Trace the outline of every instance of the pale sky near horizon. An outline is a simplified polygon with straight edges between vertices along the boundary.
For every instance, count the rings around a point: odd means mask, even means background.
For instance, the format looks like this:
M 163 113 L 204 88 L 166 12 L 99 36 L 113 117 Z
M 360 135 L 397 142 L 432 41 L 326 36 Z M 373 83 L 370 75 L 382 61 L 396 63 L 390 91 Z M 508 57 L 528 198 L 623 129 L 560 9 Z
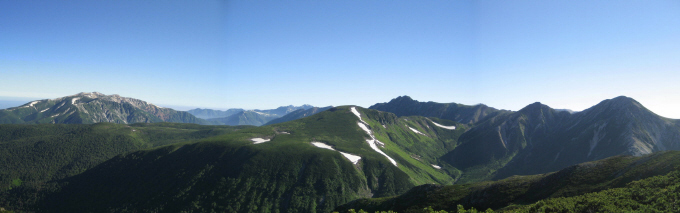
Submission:
M 161 2 L 76 0 L 72 1 L 0 1 L 0 97 L 54 98 L 92 91 L 141 99 L 158 105 L 191 106 L 206 108 L 275 108 L 279 106 L 310 104 L 317 106 L 359 105 L 364 107 L 388 101 L 400 95 L 408 95 L 419 101 L 453 102 L 471 105 L 481 103 L 500 109 L 516 110 L 537 101 L 553 107 L 580 111 L 607 99 L 622 95 L 633 98 L 661 116 L 680 119 L 680 1 L 318 1 L 167 1 Z

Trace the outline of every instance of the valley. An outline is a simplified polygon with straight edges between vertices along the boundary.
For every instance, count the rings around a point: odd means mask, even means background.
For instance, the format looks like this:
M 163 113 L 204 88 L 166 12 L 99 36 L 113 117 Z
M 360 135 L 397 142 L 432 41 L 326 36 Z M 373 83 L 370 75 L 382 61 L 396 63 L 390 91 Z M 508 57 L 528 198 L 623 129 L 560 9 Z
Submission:
M 574 113 L 554 109 L 539 103 L 531 104 L 518 111 L 499 110 L 483 105 L 470 106 L 452 103 L 419 102 L 405 96 L 366 108 L 355 106 L 292 108 L 276 109 L 285 114 L 270 120 L 249 120 L 250 125 L 234 122 L 233 126 L 215 125 L 216 118 L 203 119 L 187 113 L 159 107 L 136 99 L 82 93 L 60 99 L 36 101 L 2 111 L 3 119 L 18 124 L 0 124 L 0 168 L 0 207 L 15 211 L 58 212 L 292 212 L 345 212 L 351 209 L 374 211 L 421 212 L 426 208 L 456 212 L 459 207 L 508 212 L 548 209 L 588 196 L 606 200 L 610 191 L 639 190 L 638 184 L 675 178 L 680 161 L 676 150 L 680 150 L 680 121 L 658 116 L 633 99 L 621 97 L 606 100 L 588 109 Z M 270 115 L 278 112 L 242 110 L 229 116 Z M 173 124 L 172 119 L 184 114 L 191 122 Z M 203 110 L 201 115 L 227 113 Z M 642 201 L 636 208 L 650 207 Z M 606 208 L 629 208 L 615 205 Z M 581 206 L 563 207 L 578 210 Z M 593 206 L 600 210 L 607 205 Z

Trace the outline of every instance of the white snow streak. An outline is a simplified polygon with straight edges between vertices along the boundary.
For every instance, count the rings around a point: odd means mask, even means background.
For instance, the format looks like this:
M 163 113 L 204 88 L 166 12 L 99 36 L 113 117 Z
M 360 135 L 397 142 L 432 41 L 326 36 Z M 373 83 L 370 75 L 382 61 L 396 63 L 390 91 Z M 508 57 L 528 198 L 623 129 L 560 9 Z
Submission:
M 431 166 L 437 169 L 441 169 L 441 167 L 437 165 L 431 164 Z
M 249 140 L 253 141 L 253 144 L 258 144 L 268 142 L 271 140 L 269 139 L 257 138 L 253 138 Z
M 354 164 L 357 164 L 361 157 L 356 155 L 351 154 L 339 151 L 337 152 L 339 152 L 345 157 L 349 160 Z M 331 150 L 336 151 L 338 151 L 328 145 L 321 142 L 311 142 L 311 144 L 317 147 Z
M 456 127 L 454 126 L 444 126 L 433 121 L 431 121 L 432 123 L 439 127 L 450 130 L 455 130 Z
M 76 101 L 80 99 L 78 96 L 77 98 L 75 98 L 71 99 L 72 106 L 73 105 L 74 105 Z
M 357 111 L 355 107 L 351 107 L 351 109 L 352 113 L 356 115 L 361 121 L 361 122 L 366 123 L 361 117 L 360 113 Z
M 336 149 L 334 149 L 330 146 L 324 143 L 320 142 L 311 142 L 311 144 L 317 147 L 327 149 L 336 151 L 334 150 Z
M 360 114 L 356 109 L 355 107 L 351 107 L 351 111 L 359 118 L 361 122 L 358 122 L 359 127 L 368 133 L 367 134 L 371 137 L 371 139 L 367 139 L 366 141 L 372 149 L 379 153 L 388 158 L 388 159 L 393 165 L 397 166 L 397 164 L 395 160 L 394 160 L 381 150 L 378 148 L 377 144 L 379 144 L 384 147 L 384 143 L 378 141 L 370 130 L 365 124 L 366 122 L 361 119 L 361 115 Z
M 420 132 L 417 130 L 413 128 L 406 125 L 410 130 L 418 134 L 424 135 L 426 134 L 424 134 L 421 132 Z
M 45 109 L 39 112 L 42 113 L 46 111 L 50 109 L 48 108 Z

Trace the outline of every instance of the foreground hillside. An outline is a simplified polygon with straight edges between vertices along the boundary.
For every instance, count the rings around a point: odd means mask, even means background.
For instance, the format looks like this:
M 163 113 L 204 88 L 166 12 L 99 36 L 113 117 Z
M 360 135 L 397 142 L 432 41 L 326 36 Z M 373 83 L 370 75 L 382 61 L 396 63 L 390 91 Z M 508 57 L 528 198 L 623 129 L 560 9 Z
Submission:
M 620 212 L 634 210 L 644 212 L 662 211 L 675 212 L 680 208 L 677 204 L 680 175 L 680 151 L 670 151 L 638 157 L 628 156 L 619 156 L 572 166 L 557 172 L 539 175 L 525 176 L 516 176 L 498 181 L 446 186 L 436 185 L 425 185 L 416 187 L 399 196 L 387 198 L 360 199 L 338 207 L 337 211 L 344 212 L 350 209 L 360 209 L 369 211 L 421 212 L 425 208 L 430 207 L 435 210 L 443 210 L 456 213 L 460 205 L 467 209 L 473 208 L 481 210 L 492 209 L 501 212 Z
M 44 212 L 116 212 L 134 210 L 145 212 L 151 211 L 170 212 L 186 211 L 249 212 L 328 212 L 337 206 L 358 198 L 393 196 L 406 192 L 411 187 L 427 183 L 450 184 L 454 182 L 452 175 L 459 171 L 440 163 L 437 158 L 456 147 L 456 138 L 465 131 L 465 126 L 450 121 L 417 117 L 398 118 L 394 114 L 352 107 L 337 107 L 317 114 L 289 122 L 254 128 L 245 129 L 189 143 L 174 143 L 153 149 L 134 152 L 117 156 L 77 175 L 52 181 L 55 187 L 37 192 L 39 199 L 26 209 Z M 8 202 L 5 206 L 17 209 L 17 203 Z
M 113 95 L 106 95 L 96 92 L 91 93 L 80 93 L 75 95 L 58 98 L 33 101 L 25 104 L 21 106 L 0 110 L 0 123 L 9 124 L 29 124 L 52 123 L 83 124 L 88 124 L 104 122 L 128 124 L 133 123 L 145 123 L 168 122 L 182 123 L 213 124 L 205 120 L 196 117 L 186 112 L 160 107 L 141 100 Z
M 179 142 L 189 141 L 224 134 L 249 127 L 211 126 L 204 126 L 193 124 L 178 124 L 166 123 L 122 125 L 124 124 L 100 123 L 87 125 L 83 124 L 51 124 L 29 125 L 14 125 L 6 124 L 0 125 L 0 171 L 0 206 L 13 206 L 35 201 L 37 192 L 55 187 L 50 182 L 70 177 L 79 174 L 108 160 L 118 155 Z

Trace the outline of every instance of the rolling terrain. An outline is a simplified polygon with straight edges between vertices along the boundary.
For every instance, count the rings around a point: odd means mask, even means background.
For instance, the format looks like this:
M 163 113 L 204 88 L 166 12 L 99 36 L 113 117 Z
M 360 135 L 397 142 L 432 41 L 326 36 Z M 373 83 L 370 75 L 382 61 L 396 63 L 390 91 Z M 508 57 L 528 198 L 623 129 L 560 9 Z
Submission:
M 368 210 L 417 212 L 429 206 L 439 210 L 454 211 L 459 207 L 505 211 L 552 208 L 559 204 L 571 205 L 582 196 L 601 196 L 609 190 L 631 190 L 634 181 L 674 180 L 673 173 L 680 164 L 678 152 L 668 150 L 680 150 L 680 121 L 658 116 L 633 99 L 624 96 L 607 100 L 580 112 L 556 110 L 537 102 L 515 112 L 496 109 L 482 105 L 472 106 L 415 101 L 406 96 L 371 107 L 391 110 L 395 113 L 351 106 L 299 109 L 273 120 L 261 120 L 261 116 L 276 116 L 260 111 L 242 111 L 226 118 L 210 119 L 207 123 L 229 123 L 235 127 L 170 123 L 149 124 L 145 123 L 128 124 L 112 119 L 97 124 L 48 124 L 40 111 L 47 113 L 68 106 L 77 110 L 86 106 L 119 101 L 121 105 L 144 106 L 141 102 L 133 105 L 127 97 L 107 96 L 85 99 L 70 96 L 61 99 L 37 101 L 12 109 L 10 116 L 26 112 L 35 124 L 0 124 L 0 167 L 5 168 L 0 179 L 0 206 L 11 210 L 49 212 L 207 212 L 316 212 L 345 211 L 351 208 Z M 87 119 L 97 118 L 98 113 L 89 113 Z M 242 126 L 246 123 L 264 126 Z
M 441 165 L 436 157 L 456 147 L 456 138 L 465 131 L 465 125 L 435 118 L 430 119 L 416 116 L 400 118 L 390 113 L 345 106 L 337 107 L 294 121 L 254 128 L 249 128 L 192 142 L 179 141 L 163 146 L 116 156 L 78 174 L 51 181 L 51 188 L 18 193 L 26 197 L 33 194 L 38 196 L 27 209 L 43 212 L 90 212 L 135 210 L 168 212 L 185 211 L 268 212 L 328 212 L 337 206 L 358 198 L 391 196 L 403 193 L 414 186 L 428 183 L 451 184 L 455 180 L 449 175 L 458 172 L 453 168 Z M 18 206 L 16 199 L 2 204 L 14 208 Z M 126 127 L 118 127 L 125 131 L 132 131 Z

